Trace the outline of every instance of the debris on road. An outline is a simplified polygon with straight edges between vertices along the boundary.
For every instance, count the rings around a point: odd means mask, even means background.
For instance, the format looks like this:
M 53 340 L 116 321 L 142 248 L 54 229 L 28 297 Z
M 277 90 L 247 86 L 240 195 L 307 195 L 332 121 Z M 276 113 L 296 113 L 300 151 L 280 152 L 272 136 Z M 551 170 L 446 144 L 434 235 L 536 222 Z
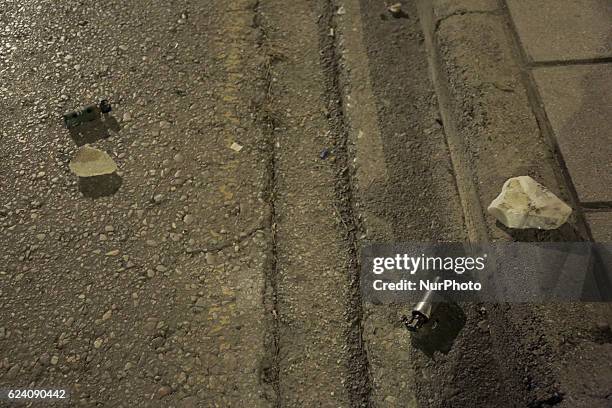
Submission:
M 402 4 L 400 3 L 395 3 L 393 4 L 388 6 L 387 9 L 393 16 L 397 18 L 405 16 L 402 10 Z
M 173 390 L 172 389 L 170 386 L 163 386 L 158 389 L 157 394 L 158 398 L 162 398 L 171 394 Z
M 328 148 L 323 148 L 319 155 L 320 159 L 324 160 L 328 157 L 330 152 Z
M 233 150 L 237 152 L 240 152 L 243 148 L 243 146 L 235 142 L 233 142 L 230 147 Z
M 112 108 L 109 101 L 105 99 L 104 99 L 100 101 L 99 106 L 100 111 L 104 114 L 109 113 L 112 111 Z
M 410 317 L 406 316 L 402 316 L 401 320 L 409 331 L 414 332 L 418 331 L 422 327 L 431 320 L 433 314 L 439 303 L 440 299 L 436 299 L 437 297 L 436 292 L 432 290 L 428 290 L 417 304 L 413 307 Z M 434 281 L 436 284 L 440 282 L 441 278 L 437 276 Z
M 84 145 L 79 149 L 74 157 L 69 164 L 69 167 L 73 173 L 80 177 L 90 177 L 111 174 L 117 171 L 118 167 L 111 157 L 104 151 L 94 148 L 88 145 Z
M 499 221 L 509 228 L 523 229 L 534 228 L 548 230 L 557 229 L 566 222 L 572 211 L 570 207 L 546 188 L 528 176 L 520 176 L 508 179 L 504 184 L 500 195 L 492 201 L 487 210 L 492 215 Z
M 92 104 L 64 114 L 63 117 L 65 127 L 69 129 L 87 122 L 93 121 L 99 118 L 101 114 L 105 114 L 111 112 L 112 108 L 108 100 L 104 99 L 99 102 L 99 105 Z

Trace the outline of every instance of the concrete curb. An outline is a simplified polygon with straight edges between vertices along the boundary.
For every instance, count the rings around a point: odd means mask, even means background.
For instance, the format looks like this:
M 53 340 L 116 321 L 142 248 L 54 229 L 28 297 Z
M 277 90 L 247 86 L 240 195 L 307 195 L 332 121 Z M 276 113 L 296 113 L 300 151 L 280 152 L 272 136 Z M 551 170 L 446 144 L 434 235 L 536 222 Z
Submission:
M 481 242 L 489 240 L 544 241 L 568 241 L 589 239 L 583 216 L 575 198 L 575 192 L 547 132 L 533 85 L 523 67 L 501 3 L 491 0 L 465 0 L 453 2 L 439 0 L 432 2 L 420 2 L 422 22 L 430 42 L 429 49 L 435 54 L 431 59 L 447 136 L 451 150 L 459 183 L 470 182 L 475 186 L 460 186 L 464 205 L 480 207 L 464 209 L 466 218 L 475 217 L 467 225 L 485 224 L 487 228 L 470 231 L 470 238 Z M 585 365 L 577 354 L 585 353 L 593 347 L 587 340 L 575 340 L 581 352 L 566 356 L 566 361 L 551 361 L 546 356 L 561 354 L 557 344 L 572 336 L 571 332 L 560 334 L 560 329 L 566 321 L 579 322 L 574 330 L 592 331 L 596 317 L 605 319 L 609 306 L 593 307 L 583 304 L 560 305 L 490 305 L 489 318 L 500 364 L 506 365 L 508 381 L 519 390 L 524 390 L 528 404 L 553 404 L 564 400 L 587 403 L 591 397 L 584 394 L 581 379 L 566 374 L 567 367 Z M 568 224 L 553 233 L 510 231 L 501 229 L 492 218 L 482 211 L 497 194 L 501 185 L 507 178 L 523 174 L 532 176 L 573 206 L 575 213 Z M 592 372 L 603 370 L 597 363 L 590 363 Z M 528 387 L 520 381 L 525 374 L 530 382 Z M 548 350 L 535 356 L 531 353 L 533 349 Z M 474 190 L 479 203 L 474 203 Z M 511 360 L 506 359 L 509 354 L 515 357 Z

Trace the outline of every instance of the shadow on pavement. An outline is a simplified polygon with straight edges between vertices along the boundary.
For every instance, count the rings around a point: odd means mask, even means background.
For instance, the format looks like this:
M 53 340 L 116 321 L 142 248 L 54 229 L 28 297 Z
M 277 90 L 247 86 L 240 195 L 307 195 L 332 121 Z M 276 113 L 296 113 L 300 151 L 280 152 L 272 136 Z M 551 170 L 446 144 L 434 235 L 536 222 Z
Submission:
M 68 129 L 71 137 L 77 146 L 82 146 L 86 144 L 92 144 L 98 140 L 106 138 L 110 136 L 110 131 L 117 132 L 120 130 L 120 126 L 117 120 L 112 115 L 104 115 L 103 118 L 97 119 L 90 122 L 86 122 Z
M 512 237 L 513 241 L 518 242 L 568 242 L 579 241 L 580 233 L 572 224 L 568 223 L 563 224 L 560 228 L 553 230 L 523 229 L 515 229 L 509 228 L 498 221 L 496 223 L 496 227 L 502 230 Z
M 110 174 L 91 177 L 79 177 L 78 184 L 79 189 L 83 195 L 89 198 L 98 198 L 112 195 L 116 193 L 122 184 L 122 179 L 117 173 Z
M 411 342 L 413 347 L 425 353 L 428 357 L 432 358 L 435 352 L 439 352 L 446 354 L 451 350 L 454 342 L 460 332 L 465 325 L 467 319 L 462 309 L 455 303 L 444 302 L 439 305 L 436 310 L 436 318 L 429 322 L 418 331 L 411 336 Z

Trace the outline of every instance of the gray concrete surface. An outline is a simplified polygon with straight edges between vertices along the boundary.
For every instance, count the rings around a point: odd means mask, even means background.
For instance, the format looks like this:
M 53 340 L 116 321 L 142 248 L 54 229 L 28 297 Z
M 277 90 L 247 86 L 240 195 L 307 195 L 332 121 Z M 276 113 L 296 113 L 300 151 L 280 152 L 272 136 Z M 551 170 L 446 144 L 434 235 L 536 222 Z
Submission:
M 566 170 L 567 182 L 574 194 L 573 201 L 576 206 L 596 207 L 603 211 L 610 211 L 611 194 L 607 186 L 612 182 L 611 139 L 608 119 L 612 106 L 612 89 L 610 85 L 610 64 L 612 37 L 612 2 L 601 0 L 538 2 L 523 0 L 507 0 L 510 31 L 516 29 L 515 35 L 519 42 L 518 53 L 526 56 L 525 67 L 530 72 L 528 81 L 537 89 L 533 94 L 534 111 L 543 113 L 538 117 L 546 133 L 550 129 L 552 146 Z M 591 230 L 601 231 L 601 225 L 592 225 Z M 587 224 L 592 219 L 586 217 Z
M 612 129 L 609 118 L 612 110 L 612 64 L 596 64 L 538 68 L 532 71 L 543 101 L 544 107 L 570 175 L 576 189 L 580 202 L 612 202 L 612 191 L 604 186 L 612 185 Z
M 590 226 L 591 232 L 594 240 L 597 242 L 607 243 L 612 242 L 612 212 L 592 212 L 586 214 L 586 219 Z
M 510 10 L 520 38 L 530 59 L 535 62 L 566 61 L 612 57 L 612 4 L 609 0 L 506 0 Z

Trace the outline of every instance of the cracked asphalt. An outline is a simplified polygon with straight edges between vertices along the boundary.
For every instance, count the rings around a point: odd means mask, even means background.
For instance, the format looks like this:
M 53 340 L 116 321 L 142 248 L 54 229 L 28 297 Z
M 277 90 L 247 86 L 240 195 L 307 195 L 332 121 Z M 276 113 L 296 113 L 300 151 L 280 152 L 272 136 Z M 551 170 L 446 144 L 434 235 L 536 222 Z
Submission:
M 266 153 L 261 147 L 262 135 L 253 125 L 251 97 L 257 96 L 248 74 L 258 74 L 257 30 L 251 27 L 252 4 L 200 4 L 193 2 L 62 2 L 29 1 L 3 3 L 0 8 L 3 29 L 0 68 L 2 78 L 1 107 L 8 114 L 1 120 L 2 204 L 0 237 L 1 353 L 0 369 L 3 386 L 63 388 L 69 390 L 73 406 L 243 406 L 245 400 L 252 406 L 267 406 L 265 392 L 258 382 L 263 352 L 264 308 L 262 301 L 264 274 L 270 255 L 270 211 L 263 195 L 267 184 Z M 119 166 L 120 187 L 114 195 L 93 199 L 83 195 L 67 164 L 83 142 L 108 152 Z M 110 120 L 97 127 L 84 126 L 71 133 L 62 127 L 61 114 L 104 98 L 111 100 L 115 125 Z M 229 148 L 233 141 L 244 147 L 239 153 Z

